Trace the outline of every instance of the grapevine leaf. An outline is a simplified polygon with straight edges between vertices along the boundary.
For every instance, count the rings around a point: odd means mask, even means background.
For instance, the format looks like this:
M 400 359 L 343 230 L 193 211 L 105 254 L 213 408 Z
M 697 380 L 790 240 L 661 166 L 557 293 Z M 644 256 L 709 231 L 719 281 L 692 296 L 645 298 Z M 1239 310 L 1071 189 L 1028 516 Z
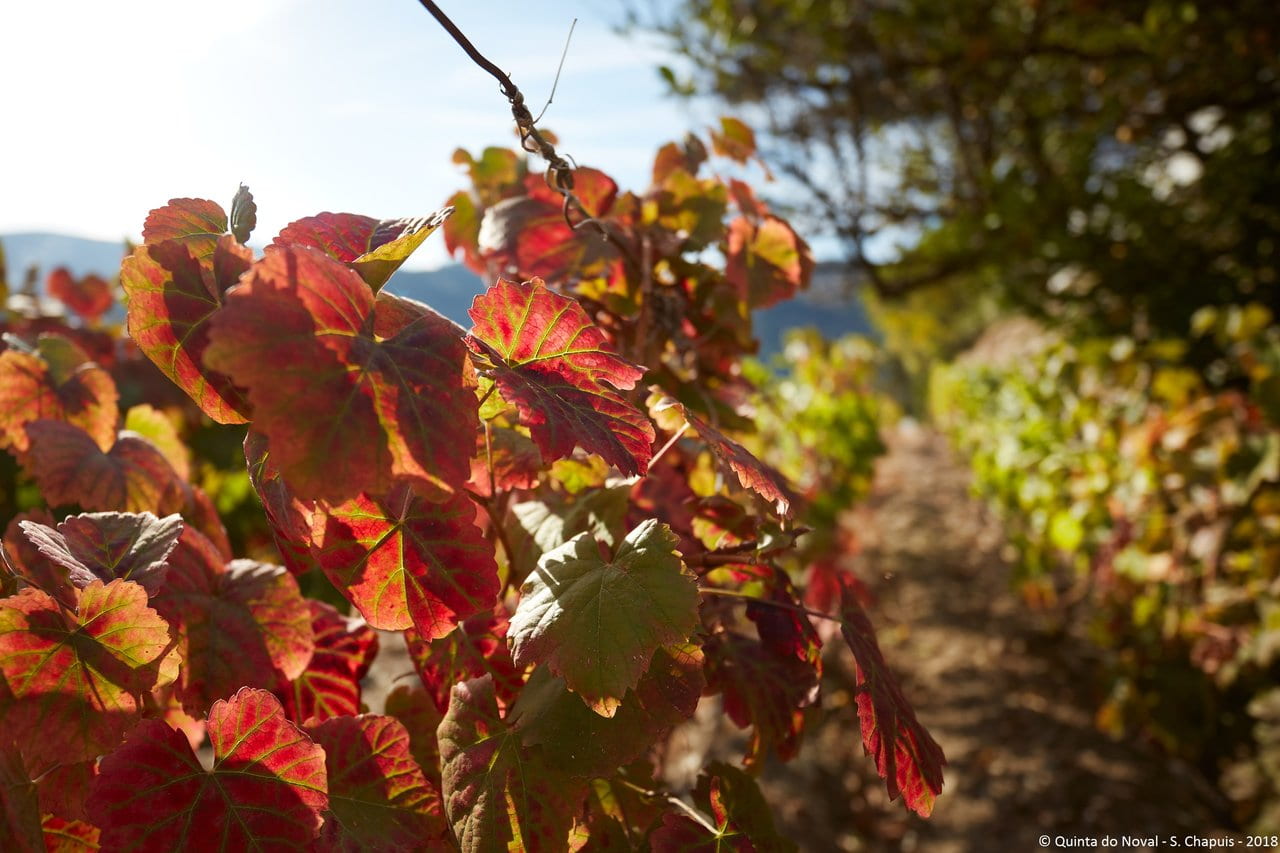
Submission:
M 97 580 L 108 582 L 116 578 L 137 582 L 151 595 L 158 593 L 167 569 L 166 559 L 175 546 L 183 528 L 182 518 L 174 514 L 161 519 L 150 513 L 88 513 L 69 517 L 53 528 L 31 521 L 19 522 L 20 528 L 43 556 L 67 570 L 67 577 L 72 585 L 82 588 Z
M 379 646 L 376 633 L 364 623 L 346 618 L 329 604 L 309 599 L 315 649 L 310 665 L 282 690 L 282 700 L 288 717 L 299 724 L 313 718 L 321 721 L 340 716 L 358 714 L 360 710 L 360 681 L 369 670 Z
M 454 686 L 449 708 L 437 731 L 441 760 L 445 814 L 464 853 L 506 849 L 524 851 L 558 850 L 564 847 L 582 787 L 547 769 L 536 755 L 521 747 L 519 735 L 501 720 L 491 680 L 487 676 Z
M 109 373 L 90 361 L 84 351 L 66 338 L 42 334 L 34 354 L 12 349 L 0 353 L 0 446 L 8 446 L 20 454 L 30 448 L 25 426 L 40 419 L 63 421 L 79 427 L 88 433 L 98 447 L 110 447 L 116 435 L 118 390 Z
M 397 486 L 386 498 L 378 499 L 365 495 L 317 512 L 312 531 L 313 556 L 336 586 L 351 600 L 373 627 L 389 631 L 412 627 L 431 640 L 446 635 L 460 620 L 494 606 L 500 586 L 492 547 L 475 523 L 476 507 L 468 497 L 458 493 L 443 503 L 431 503 L 414 494 L 407 486 Z
M 409 853 L 423 849 L 425 839 L 441 837 L 446 831 L 438 793 L 431 788 L 409 750 L 410 736 L 404 725 L 391 716 L 340 716 L 306 728 L 309 734 L 324 751 L 328 777 L 329 807 L 318 843 L 325 851 L 402 851 Z
M 773 824 L 769 808 L 754 779 L 736 767 L 717 761 L 709 764 L 700 776 L 693 795 L 696 803 L 710 815 L 716 832 L 710 834 L 707 828 L 681 814 L 669 813 L 663 816 L 663 824 L 649 837 L 653 853 L 722 853 L 726 851 L 740 851 L 744 853 L 795 853 L 796 845 L 778 834 Z
M 469 313 L 475 324 L 466 341 L 476 354 L 489 361 L 500 394 L 517 406 L 521 422 L 527 425 L 545 460 L 552 461 L 569 456 L 576 445 L 600 455 L 627 475 L 643 473 L 652 454 L 653 425 L 618 392 L 633 388 L 645 370 L 617 354 L 577 301 L 550 291 L 539 278 L 522 284 L 500 280 L 484 294 L 477 296 Z
M 37 783 L 42 813 L 53 814 L 75 821 L 87 820 L 85 804 L 92 782 L 97 774 L 97 757 L 89 760 L 59 765 L 43 773 Z
M 56 523 L 47 510 L 40 509 L 33 512 L 17 514 L 5 528 L 3 543 L 3 564 L 14 576 L 43 591 L 68 608 L 74 610 L 76 601 L 76 594 L 68 576 L 68 570 L 45 557 L 31 541 L 22 528 L 24 522 L 51 526 Z M 6 592 L 6 596 L 17 590 Z
M 537 447 L 530 438 L 515 429 L 489 424 L 487 445 L 485 434 L 477 435 L 477 454 L 472 461 L 472 476 L 469 484 L 471 489 L 483 497 L 491 497 L 493 488 L 502 491 L 532 489 L 537 485 L 545 466 Z
M 157 720 L 146 720 L 133 729 L 121 747 L 104 757 L 87 804 L 91 818 L 102 830 L 102 846 L 111 851 L 171 850 L 310 850 L 322 823 L 321 812 L 328 807 L 324 750 L 287 719 L 277 699 L 266 691 L 243 688 L 230 699 L 216 702 L 208 716 L 208 732 L 213 751 L 213 768 L 206 772 L 182 733 Z
M 188 526 L 169 560 L 169 571 L 163 591 L 154 599 L 155 608 L 171 622 L 184 663 L 178 694 L 186 711 L 202 715 L 216 699 L 230 695 L 243 685 L 273 689 L 280 681 L 296 678 L 305 670 L 314 651 L 311 612 L 294 579 L 284 568 L 245 560 L 234 560 L 224 565 L 222 555 L 208 539 Z
M 746 163 L 756 153 L 756 142 L 754 133 L 751 128 L 738 119 L 726 116 L 720 119 L 721 127 L 719 131 L 712 131 L 711 136 L 713 149 L 717 155 L 728 157 L 740 163 Z
M 162 411 L 148 404 L 139 404 L 129 408 L 125 415 L 123 429 L 140 435 L 152 443 L 165 457 L 181 480 L 191 481 L 191 452 L 183 442 L 173 421 Z
M 394 688 L 387 696 L 385 702 L 385 713 L 400 720 L 410 734 L 410 751 L 428 780 L 439 790 L 441 785 L 439 746 L 436 737 L 436 731 L 442 719 L 442 711 L 436 707 L 435 701 L 421 686 L 401 685 Z
M 220 236 L 206 246 L 206 234 L 195 234 L 186 239 L 171 239 L 165 242 L 147 241 L 122 262 L 121 283 L 128 298 L 128 326 L 130 335 L 145 355 L 210 417 L 220 423 L 244 423 L 250 410 L 243 391 L 226 374 L 206 368 L 202 359 L 209 345 L 210 320 L 221 310 L 226 291 L 252 263 L 252 252 L 228 236 Z
M 109 283 L 98 275 L 89 274 L 77 280 L 66 267 L 59 267 L 51 272 L 46 282 L 46 292 L 51 296 L 61 301 L 74 312 L 88 320 L 95 320 L 108 310 L 114 301 Z
M 901 795 L 907 807 L 925 817 L 930 814 L 943 785 L 943 767 L 947 763 L 942 749 L 919 721 L 884 659 L 868 616 L 858 600 L 856 590 L 847 584 L 842 595 L 841 616 L 841 632 L 854 655 L 857 689 L 856 700 L 864 747 L 869 755 L 873 756 L 879 773 L 884 780 L 891 800 Z
M 466 349 L 451 323 L 425 306 L 383 293 L 376 299 L 358 275 L 319 251 L 307 248 L 274 248 L 253 267 L 214 318 L 205 363 L 232 376 L 246 387 L 254 409 L 255 428 L 267 436 L 275 465 L 298 497 L 341 502 L 362 493 L 386 494 L 396 478 L 407 478 L 432 495 L 448 493 L 470 478 L 470 454 L 475 442 L 477 401 L 464 368 Z
M 0 849 L 17 853 L 41 853 L 44 849 L 43 835 L 41 827 L 41 812 L 35 784 L 31 781 L 18 748 L 12 744 L 0 742 Z
M 656 403 L 655 409 L 675 408 L 698 434 L 719 460 L 734 472 L 742 486 L 753 491 L 773 504 L 779 516 L 786 517 L 791 514 L 795 496 L 781 474 L 758 459 L 738 443 L 729 438 L 675 400 L 667 398 Z
M 478 240 L 480 224 L 480 214 L 471 195 L 465 191 L 458 191 L 448 201 L 448 205 L 454 209 L 454 214 L 444 223 L 444 237 L 448 253 L 455 258 L 461 251 L 464 264 L 476 274 L 484 274 L 485 265 L 478 252 Z
M 6 716 L 4 730 L 16 734 L 32 770 L 88 759 L 115 747 L 124 731 L 140 718 L 139 696 L 173 681 L 178 673 L 178 658 L 174 652 L 168 623 L 147 606 L 146 592 L 136 584 L 117 579 L 105 585 L 97 580 L 78 591 L 76 612 L 65 611 L 44 592 L 30 588 L 0 602 L 0 674 L 16 702 Z
M 267 521 L 286 567 L 295 574 L 303 574 L 315 567 L 310 548 L 310 538 L 315 508 L 315 501 L 304 501 L 296 497 L 282 478 L 270 455 L 266 436 L 250 428 L 245 438 L 244 449 L 250 480 L 263 505 Z
M 513 719 L 526 744 L 542 744 L 549 766 L 573 776 L 602 777 L 650 750 L 673 726 L 694 715 L 704 684 L 702 669 L 703 657 L 697 646 L 684 644 L 658 650 L 637 687 L 626 695 L 615 716 L 609 719 L 593 713 L 565 687 L 564 680 L 552 675 L 545 666 L 536 668 L 514 707 Z
M 808 286 L 815 264 L 809 247 L 784 220 L 767 213 L 760 221 L 754 222 L 744 217 L 736 219 L 729 226 L 725 275 L 728 281 L 737 288 L 741 299 L 754 309 L 766 308 L 792 297 L 798 291 Z
M 729 630 L 715 636 L 703 646 L 707 656 L 707 681 L 712 690 L 723 691 L 725 712 L 739 728 L 753 727 L 746 759 L 748 765 L 758 764 L 772 748 L 783 761 L 795 756 L 803 723 L 803 709 L 812 704 L 817 694 L 818 676 L 815 666 L 807 660 L 788 654 L 757 639 Z
M 539 500 L 521 502 L 511 507 L 511 518 L 515 523 L 507 526 L 513 552 L 510 560 L 512 577 L 521 581 L 532 572 L 543 555 L 559 547 L 578 534 L 586 532 L 613 546 L 624 534 L 631 484 L 626 482 L 589 490 L 572 498 L 551 494 Z
M 511 659 L 506 640 L 509 624 L 506 609 L 500 603 L 491 610 L 469 617 L 444 637 L 428 641 L 413 629 L 406 630 L 404 635 L 410 659 L 441 714 L 447 709 L 453 687 L 457 684 L 488 674 L 492 678 L 496 700 L 502 708 L 508 707 L 523 686 L 522 674 Z
M 175 241 L 189 248 L 193 257 L 201 261 L 211 258 L 220 237 L 228 231 L 228 224 L 225 212 L 217 203 L 203 199 L 177 198 L 169 201 L 167 205 L 150 211 L 143 228 L 143 237 L 146 245 L 155 245 L 166 242 Z
M 186 487 L 161 452 L 140 435 L 121 431 L 114 444 L 105 453 L 89 434 L 74 425 L 60 421 L 38 420 L 25 426 L 31 447 L 24 458 L 24 465 L 51 506 L 78 504 L 87 510 L 170 513 L 181 508 L 186 500 Z
M 521 588 L 522 598 L 511 620 L 510 638 L 513 659 L 518 666 L 544 662 L 599 715 L 612 718 L 627 690 L 635 688 L 658 647 L 686 641 L 697 624 L 698 596 L 695 577 L 685 568 L 676 549 L 676 536 L 664 525 L 650 519 L 631 530 L 610 561 L 603 557 L 597 541 L 590 533 L 583 533 L 543 556 L 534 572 Z
M 100 849 L 100 829 L 81 820 L 72 820 L 46 813 L 42 822 L 44 845 L 41 849 L 49 853 L 93 853 Z
M 324 213 L 298 220 L 288 225 L 273 241 L 273 246 L 311 247 L 354 269 L 373 291 L 377 292 L 405 261 L 453 212 L 453 208 L 446 207 L 427 216 L 392 220 L 378 220 L 371 217 L 344 213 Z
M 251 234 L 257 223 L 257 206 L 252 194 L 246 185 L 241 184 L 233 198 L 231 207 L 229 228 L 232 234 L 239 243 L 247 244 Z

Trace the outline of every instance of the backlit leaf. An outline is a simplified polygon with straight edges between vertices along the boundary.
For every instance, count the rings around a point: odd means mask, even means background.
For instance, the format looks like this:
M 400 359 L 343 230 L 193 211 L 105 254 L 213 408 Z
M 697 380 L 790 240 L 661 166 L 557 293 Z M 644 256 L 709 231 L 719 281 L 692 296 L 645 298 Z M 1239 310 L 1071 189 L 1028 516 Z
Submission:
M 429 640 L 448 634 L 461 619 L 493 607 L 500 588 L 492 547 L 476 524 L 476 508 L 470 499 L 459 493 L 443 503 L 429 503 L 402 485 L 380 500 L 364 495 L 336 506 L 323 507 L 315 516 L 312 535 L 314 557 L 338 589 L 352 601 L 374 628 L 398 631 L 412 626 Z
M 81 820 L 70 820 L 46 813 L 42 822 L 45 853 L 91 853 L 100 849 L 100 829 Z
M 321 721 L 344 715 L 354 715 L 360 712 L 360 681 L 370 669 L 379 647 L 376 633 L 363 622 L 345 617 L 329 604 L 309 599 L 315 650 L 307 668 L 282 689 L 282 700 L 289 719 L 301 723 L 313 718 Z
M 97 757 L 85 761 L 61 764 L 43 773 L 37 782 L 42 813 L 53 814 L 75 821 L 87 820 L 85 804 L 92 782 L 97 774 Z
M 693 796 L 696 803 L 710 818 L 715 828 L 714 834 L 683 814 L 669 813 L 663 816 L 663 825 L 649 837 L 654 853 L 723 853 L 727 851 L 741 851 L 745 853 L 794 853 L 796 845 L 779 835 L 774 826 L 769 808 L 754 779 L 736 767 L 715 760 L 709 764 L 699 778 Z
M 328 806 L 324 750 L 287 719 L 278 701 L 269 692 L 246 688 L 212 706 L 207 727 L 213 751 L 213 768 L 206 772 L 183 735 L 159 720 L 147 720 L 133 729 L 121 747 L 104 757 L 88 803 L 91 819 L 102 828 L 102 846 L 110 851 L 245 850 L 310 850 L 322 823 L 321 814 Z
M 0 444 L 22 454 L 30 447 L 26 428 L 28 424 L 42 419 L 63 421 L 83 429 L 100 448 L 109 448 L 115 439 L 118 418 L 116 386 L 109 373 L 89 360 L 83 350 L 65 338 L 43 334 L 34 354 L 11 348 L 0 353 Z
M 613 716 L 627 690 L 635 688 L 658 647 L 686 641 L 697 624 L 698 596 L 695 577 L 685 568 L 675 547 L 677 539 L 670 529 L 655 520 L 647 520 L 631 531 L 610 559 L 603 556 L 597 541 L 590 533 L 582 533 L 542 557 L 537 568 L 521 588 L 522 597 L 510 624 L 510 641 L 515 664 L 544 663 L 601 716 Z
M 315 501 L 304 501 L 295 496 L 281 476 L 270 455 L 266 436 L 250 428 L 245 439 L 244 448 L 248 473 L 252 484 L 263 506 L 269 526 L 286 567 L 295 574 L 302 574 L 316 567 L 309 548 L 315 505 Z
M 441 782 L 439 748 L 436 736 L 437 729 L 442 719 L 443 711 L 437 708 L 434 700 L 421 686 L 400 684 L 387 695 L 385 702 L 385 713 L 401 721 L 410 736 L 410 751 L 430 783 L 440 790 Z
M 94 274 L 90 274 L 77 279 L 64 267 L 59 267 L 51 272 L 46 282 L 46 292 L 63 303 L 77 314 L 89 320 L 95 320 L 108 310 L 114 301 L 110 285 L 106 280 Z
M 273 246 L 311 247 L 352 268 L 376 293 L 404 262 L 453 212 L 453 208 L 446 207 L 427 216 L 389 220 L 378 220 L 371 217 L 344 213 L 324 213 L 298 220 L 288 225 L 273 241 Z
M 215 317 L 205 364 L 229 374 L 246 387 L 254 408 L 254 428 L 267 435 L 274 464 L 300 498 L 341 502 L 362 493 L 386 494 L 398 477 L 434 495 L 450 492 L 470 478 L 470 456 L 475 443 L 477 401 L 464 366 L 466 351 L 453 324 L 425 306 L 384 293 L 375 298 L 358 275 L 317 250 L 305 248 L 274 248 L 252 268 Z
M 54 764 L 89 759 L 114 747 L 127 729 L 140 718 L 139 696 L 173 681 L 178 673 L 178 658 L 174 653 L 168 623 L 147 605 L 147 593 L 136 584 L 117 579 L 105 585 L 97 580 L 78 591 L 76 612 L 69 613 L 43 592 L 30 588 L 0 602 L 0 674 L 16 702 L 3 716 L 5 733 L 12 733 L 20 744 L 31 770 L 43 770 Z
M 497 850 L 538 851 L 563 849 L 582 788 L 546 768 L 536 756 L 521 746 L 520 737 L 500 717 L 491 679 L 485 677 L 454 686 L 448 711 L 437 731 L 442 764 L 444 809 L 462 851 L 472 853 Z
M 150 512 L 168 514 L 182 508 L 186 500 L 185 485 L 159 450 L 139 435 L 121 431 L 113 445 L 104 452 L 86 432 L 74 425 L 60 421 L 38 420 L 25 426 L 31 447 L 22 462 L 51 506 L 75 504 L 92 511 Z
M 409 749 L 409 732 L 394 717 L 365 715 L 337 717 L 306 728 L 316 743 L 324 749 L 328 780 L 329 806 L 318 844 L 326 851 L 378 851 L 411 853 L 424 849 L 426 840 L 441 837 L 446 831 L 439 794 L 431 788 Z
M 163 590 L 152 603 L 170 622 L 184 662 L 178 693 L 186 710 L 199 716 L 216 700 L 230 695 L 243 686 L 272 689 L 282 680 L 297 678 L 307 666 L 314 651 L 311 612 L 292 575 L 281 567 L 237 559 L 225 564 L 217 548 L 204 536 L 188 526 L 169 560 L 170 569 Z
M 17 853 L 40 853 L 44 850 L 43 833 L 41 827 L 41 811 L 35 784 L 31 781 L 23 762 L 22 756 L 17 747 L 0 741 L 0 849 Z
M 444 637 L 428 641 L 411 628 L 404 632 L 409 655 L 425 687 L 442 714 L 447 708 L 454 685 L 488 674 L 492 678 L 496 700 L 501 708 L 507 708 L 523 686 L 523 675 L 511 659 L 506 640 L 509 625 L 507 612 L 501 603 L 491 610 L 469 617 Z
M 229 228 L 236 240 L 242 244 L 247 244 L 252 233 L 257 223 L 257 207 L 252 194 L 246 185 L 241 184 L 233 198 L 231 207 Z
M 475 324 L 467 340 L 473 351 L 488 361 L 501 395 L 517 406 L 522 424 L 528 426 L 546 461 L 568 457 L 576 446 L 600 455 L 627 475 L 645 472 L 655 434 L 651 422 L 618 393 L 632 388 L 645 371 L 616 353 L 577 302 L 550 290 L 538 279 L 521 284 L 501 280 L 475 300 L 469 313 Z
M 711 138 L 714 151 L 717 155 L 729 157 L 740 163 L 746 163 L 756 153 L 756 142 L 754 133 L 751 128 L 738 119 L 726 116 L 720 119 L 721 127 L 719 131 L 712 130 Z
M 121 283 L 128 298 L 128 326 L 130 335 L 141 351 L 209 416 L 219 423 L 243 423 L 249 418 L 249 406 L 243 391 L 227 375 L 207 368 L 202 360 L 209 344 L 210 319 L 221 310 L 226 291 L 253 262 L 252 252 L 231 237 L 197 232 L 185 240 L 151 241 L 135 250 L 121 265 Z
M 117 578 L 137 582 L 151 595 L 158 593 L 167 569 L 166 559 L 175 546 L 184 526 L 181 517 L 174 514 L 161 519 L 150 513 L 87 513 L 69 517 L 53 528 L 31 521 L 20 522 L 20 527 L 43 556 L 67 570 L 68 581 L 75 586 L 83 588 L 95 580 L 107 582 Z
M 807 287 L 815 264 L 809 247 L 783 219 L 767 214 L 757 223 L 744 217 L 736 219 L 729 226 L 725 277 L 738 289 L 740 298 L 754 309 L 765 308 L 790 298 L 799 290 Z
M 719 460 L 734 472 L 742 486 L 755 492 L 773 504 L 779 516 L 785 517 L 790 516 L 795 497 L 781 474 L 758 459 L 738 443 L 729 438 L 678 402 L 667 398 L 656 404 L 655 408 L 675 408 L 698 434 Z
M 570 775 L 588 777 L 607 776 L 620 766 L 645 754 L 676 725 L 694 714 L 704 686 L 701 651 L 692 644 L 659 649 L 635 689 L 627 693 L 612 719 L 595 714 L 565 688 L 564 680 L 551 674 L 544 666 L 535 670 L 515 705 L 512 717 L 526 744 L 542 744 L 548 765 Z
M 842 597 L 841 631 L 854 656 L 858 691 L 856 699 L 864 747 L 873 758 L 892 800 L 901 794 L 905 805 L 922 816 L 930 814 L 943 785 L 943 767 L 946 763 L 942 749 L 919 722 L 914 711 L 887 665 L 881 652 L 872 626 L 853 589 L 847 586 Z
M 191 481 L 191 452 L 183 442 L 173 421 L 162 411 L 148 404 L 139 404 L 129 408 L 125 415 L 123 429 L 141 435 L 156 447 L 163 454 L 180 478 L 187 481 Z
M 165 206 L 150 211 L 143 227 L 144 242 L 148 245 L 154 245 L 173 240 L 189 248 L 194 258 L 201 261 L 211 258 L 220 237 L 228 231 L 228 223 L 225 211 L 216 203 L 205 199 L 177 198 L 170 200 Z

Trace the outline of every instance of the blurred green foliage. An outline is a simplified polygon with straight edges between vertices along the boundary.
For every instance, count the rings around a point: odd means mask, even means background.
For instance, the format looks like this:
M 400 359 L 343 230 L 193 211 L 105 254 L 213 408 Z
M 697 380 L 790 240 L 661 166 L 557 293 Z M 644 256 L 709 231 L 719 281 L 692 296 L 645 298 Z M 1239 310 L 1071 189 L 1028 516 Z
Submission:
M 1068 606 L 1106 655 L 1111 694 L 1098 715 L 1101 723 L 1118 731 L 1139 728 L 1158 738 L 1167 748 L 1224 768 L 1253 737 L 1264 746 L 1253 757 L 1229 769 L 1227 789 L 1237 801 L 1241 816 L 1276 830 L 1280 811 L 1257 813 L 1280 800 L 1280 741 L 1266 747 L 1274 700 L 1264 700 L 1280 677 L 1280 395 L 1280 330 L 1265 307 L 1254 304 L 1197 311 L 1187 336 L 1137 344 L 1128 336 L 1051 344 L 1039 356 L 1001 368 L 963 362 L 935 369 L 930 391 L 933 416 L 972 459 L 977 489 L 1000 509 L 1020 558 L 1019 575 L 1041 602 L 1065 587 Z M 1223 355 L 1199 372 L 1183 366 L 1186 349 L 1207 337 Z

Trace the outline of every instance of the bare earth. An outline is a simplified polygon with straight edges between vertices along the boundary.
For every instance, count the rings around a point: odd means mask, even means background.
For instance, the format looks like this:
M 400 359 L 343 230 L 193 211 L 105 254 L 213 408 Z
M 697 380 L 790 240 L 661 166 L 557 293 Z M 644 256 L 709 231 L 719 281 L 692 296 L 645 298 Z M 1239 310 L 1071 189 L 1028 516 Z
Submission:
M 811 733 L 798 761 L 769 769 L 763 782 L 785 828 L 807 850 L 1038 851 L 1042 834 L 1066 840 L 1115 838 L 1117 849 L 1142 849 L 1138 843 L 1160 835 L 1169 850 L 1168 837 L 1221 835 L 1226 824 L 1215 792 L 1195 770 L 1135 740 L 1116 741 L 1094 728 L 1086 649 L 1059 634 L 1051 638 L 1036 627 L 1034 614 L 1010 591 L 998 522 L 968 493 L 968 474 L 939 435 L 909 424 L 888 436 L 889 453 L 880 460 L 873 496 L 852 519 L 864 549 L 850 566 L 879 596 L 872 613 L 884 652 L 924 723 L 943 747 L 949 760 L 944 791 L 930 820 L 920 819 L 888 801 L 858 741 L 856 715 L 847 690 L 828 690 L 823 702 L 832 716 Z M 832 674 L 852 667 L 846 655 L 836 655 L 827 665 Z

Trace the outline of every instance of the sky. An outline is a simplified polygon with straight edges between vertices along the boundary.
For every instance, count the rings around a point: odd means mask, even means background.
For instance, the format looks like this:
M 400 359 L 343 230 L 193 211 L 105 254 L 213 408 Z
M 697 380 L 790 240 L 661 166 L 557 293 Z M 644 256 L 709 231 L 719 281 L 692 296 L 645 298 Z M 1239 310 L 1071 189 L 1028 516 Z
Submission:
M 240 181 L 249 185 L 259 206 L 255 243 L 262 243 L 291 220 L 330 209 L 389 218 L 429 213 L 467 182 L 451 158 L 454 149 L 516 144 L 509 109 L 494 80 L 472 64 L 416 0 L 119 0 L 65 0 L 55 3 L 7 0 L 0 7 L 0 232 L 48 231 L 105 240 L 138 239 L 147 212 L 174 197 L 208 197 L 227 207 Z M 535 113 L 546 102 L 572 19 L 579 18 L 555 98 L 541 125 L 558 134 L 561 152 L 610 173 L 626 189 L 646 186 L 653 154 L 661 143 L 709 125 L 718 111 L 667 97 L 655 67 L 669 59 L 655 42 L 613 32 L 622 17 L 622 3 L 579 0 L 530 2 L 440 0 L 440 5 L 485 55 L 510 74 Z M 414 257 L 408 268 L 433 268 L 447 261 L 442 240 L 432 238 Z

